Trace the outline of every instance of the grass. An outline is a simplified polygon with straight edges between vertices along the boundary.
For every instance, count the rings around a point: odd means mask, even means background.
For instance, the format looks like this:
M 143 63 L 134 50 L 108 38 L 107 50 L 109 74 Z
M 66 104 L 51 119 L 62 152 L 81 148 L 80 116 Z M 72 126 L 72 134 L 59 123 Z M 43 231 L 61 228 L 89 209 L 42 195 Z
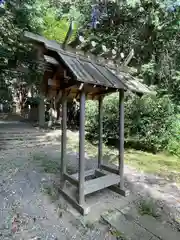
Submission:
M 50 159 L 47 155 L 38 153 L 33 155 L 33 160 L 39 167 L 43 168 L 43 171 L 47 173 L 55 174 L 59 173 L 60 169 L 60 163 L 59 165 L 58 161 Z
M 140 151 L 130 150 L 125 152 L 125 160 L 127 164 L 132 166 L 139 170 L 143 171 L 147 173 L 153 173 L 173 181 L 180 183 L 180 173 L 179 175 L 180 169 L 180 160 L 178 157 L 167 155 L 163 153 L 157 154 L 156 155 L 149 153 L 144 152 Z
M 126 240 L 126 238 L 123 233 L 122 233 L 116 229 L 112 228 L 109 229 L 111 230 L 109 230 L 112 235 L 112 236 L 116 237 L 117 240 Z
M 150 173 L 155 174 L 159 176 L 161 176 L 175 182 L 180 183 L 180 158 L 170 155 L 163 153 L 153 154 L 141 151 L 137 151 L 132 149 L 130 150 L 126 150 L 125 153 L 125 164 L 126 164 L 146 173 Z M 107 146 L 103 144 L 103 158 L 111 163 L 118 164 L 118 150 L 112 147 Z M 78 152 L 78 135 L 70 132 L 68 135 L 68 145 L 70 150 L 76 152 Z M 85 143 L 85 147 L 88 157 L 97 159 L 98 149 L 97 144 L 95 145 L 92 144 L 86 140 Z
M 168 180 L 180 183 L 180 158 L 173 156 L 168 155 L 164 153 L 154 154 L 149 153 L 141 151 L 131 150 L 125 150 L 125 164 L 126 164 L 146 173 L 151 173 L 165 178 Z M 53 174 L 59 173 L 60 162 L 58 157 L 58 161 L 51 159 L 45 155 L 39 155 L 33 156 L 34 160 L 43 168 L 45 172 L 50 173 L 55 173 Z M 107 146 L 103 144 L 103 159 L 111 163 L 118 164 L 118 150 L 112 147 Z M 67 147 L 69 152 L 78 153 L 79 149 L 79 144 L 78 133 L 68 131 L 68 136 Z M 86 140 L 85 143 L 85 147 L 86 153 L 88 157 L 96 160 L 98 155 L 98 149 L 97 144 L 92 144 Z
M 57 190 L 52 187 L 48 186 L 44 186 L 44 188 L 43 189 L 46 194 L 50 196 L 50 197 L 53 202 L 57 200 L 58 200 L 59 196 L 58 192 L 56 191 Z
M 154 207 L 154 206 L 153 202 L 149 201 L 142 201 L 139 206 L 139 207 L 138 211 L 140 215 L 147 215 L 151 216 L 155 218 L 159 217 L 159 215 Z

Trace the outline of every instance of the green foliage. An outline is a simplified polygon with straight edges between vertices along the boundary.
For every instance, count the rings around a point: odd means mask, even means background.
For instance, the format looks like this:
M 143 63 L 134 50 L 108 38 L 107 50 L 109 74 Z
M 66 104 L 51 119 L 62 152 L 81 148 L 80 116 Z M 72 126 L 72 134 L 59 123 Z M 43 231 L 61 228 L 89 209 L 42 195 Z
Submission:
M 31 50 L 30 45 L 24 42 L 22 38 L 24 30 L 39 32 L 43 27 L 42 16 L 46 8 L 46 1 L 38 0 L 27 0 L 18 2 L 7 0 L 6 3 L 5 14 L 1 17 L 0 26 L 0 65 L 1 69 L 0 74 L 0 85 L 4 84 L 4 89 L 1 93 L 0 97 L 9 101 L 15 93 L 15 89 L 20 89 L 22 84 L 32 85 L 33 83 L 32 79 L 36 81 L 39 77 L 39 73 L 35 73 L 37 68 L 32 54 L 30 54 Z M 20 66 L 23 64 L 24 72 L 18 70 L 17 65 Z M 30 74 L 28 69 L 31 69 Z
M 44 17 L 44 30 L 43 32 L 46 37 L 50 39 L 55 40 L 61 43 L 65 42 L 64 41 L 70 25 L 71 21 L 73 22 L 73 32 L 69 42 L 73 41 L 76 37 L 78 28 L 80 24 L 83 20 L 83 16 L 79 10 L 73 5 L 69 6 L 65 5 L 64 6 L 62 2 L 60 3 L 59 1 L 60 6 L 57 10 L 55 7 L 51 7 L 46 13 Z
M 151 216 L 155 218 L 159 217 L 159 214 L 158 214 L 156 209 L 155 208 L 154 203 L 151 201 L 144 200 L 140 202 L 139 208 L 138 211 L 139 209 L 139 214 L 142 215 L 147 215 Z
M 170 132 L 171 133 L 170 136 L 169 141 L 167 147 L 167 151 L 171 153 L 172 154 L 179 156 L 180 156 L 180 115 L 175 115 L 171 125 Z
M 70 24 L 68 20 L 66 19 L 61 19 L 61 21 L 56 19 L 54 12 L 55 11 L 54 9 L 50 9 L 47 13 L 44 18 L 44 22 L 45 26 L 46 26 L 44 30 L 44 34 L 48 39 L 55 40 L 59 42 L 63 43 L 64 40 Z
M 87 137 L 91 139 L 97 139 L 98 133 L 98 107 L 97 102 L 93 101 L 87 101 L 86 106 L 86 125 Z
M 168 149 L 167 150 L 175 154 L 178 150 L 178 145 L 180 142 L 178 131 L 178 123 L 173 122 L 175 114 L 175 110 L 174 105 L 171 101 L 167 95 L 161 98 L 154 96 L 145 96 L 141 98 L 134 96 L 128 96 L 125 103 L 125 134 L 126 146 L 138 149 L 151 151 L 155 152 Z M 118 129 L 119 123 L 118 117 L 119 111 L 118 107 L 119 105 L 118 94 L 112 94 L 104 99 L 104 116 L 103 120 L 104 130 L 104 137 L 105 141 L 114 142 L 118 141 Z M 98 136 L 98 109 L 96 103 L 88 103 L 86 115 L 87 119 L 86 123 L 87 137 L 93 139 Z

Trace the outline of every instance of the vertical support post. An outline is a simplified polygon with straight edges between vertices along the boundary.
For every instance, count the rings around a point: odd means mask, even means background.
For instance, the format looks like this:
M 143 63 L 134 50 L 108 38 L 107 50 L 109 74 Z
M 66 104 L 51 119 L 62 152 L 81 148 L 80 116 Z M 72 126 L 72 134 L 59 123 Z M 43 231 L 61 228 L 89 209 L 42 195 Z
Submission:
M 101 96 L 99 99 L 99 138 L 98 153 L 98 168 L 100 168 L 102 163 L 102 152 L 103 136 L 103 99 Z
M 62 131 L 61 140 L 61 181 L 63 185 L 64 179 L 64 174 L 66 171 L 66 141 L 67 141 L 66 137 L 67 121 L 67 101 L 66 94 L 64 91 L 62 94 L 62 116 L 61 127 Z
M 44 97 L 43 93 L 40 92 L 40 100 L 38 109 L 39 115 L 39 125 L 40 127 L 44 127 L 45 123 L 45 108 Z
M 120 182 L 120 189 L 124 190 L 124 91 L 122 88 L 119 92 L 119 166 Z
M 84 204 L 84 191 L 85 173 L 85 93 L 82 89 L 82 91 L 80 95 L 80 120 L 79 137 L 79 204 L 82 205 Z

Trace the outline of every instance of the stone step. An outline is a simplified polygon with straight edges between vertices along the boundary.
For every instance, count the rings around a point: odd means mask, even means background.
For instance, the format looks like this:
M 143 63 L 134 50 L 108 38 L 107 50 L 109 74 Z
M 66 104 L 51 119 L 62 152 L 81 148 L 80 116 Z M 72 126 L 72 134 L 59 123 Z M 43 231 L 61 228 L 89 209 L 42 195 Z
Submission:
M 134 218 L 127 217 L 122 213 L 117 210 L 115 210 L 106 214 L 102 215 L 102 217 L 106 223 L 108 223 L 112 228 L 116 229 L 115 233 L 114 233 L 117 237 L 128 240 L 151 240 L 154 236 L 153 234 L 149 232 L 139 225 L 134 221 Z M 154 240 L 158 240 L 158 237 L 157 239 Z
M 20 142 L 16 141 L 18 142 L 8 143 L 10 144 L 5 144 L 6 149 L 9 148 L 7 149 L 21 148 L 19 149 L 29 147 L 42 146 L 53 145 L 51 144 L 55 145 L 60 146 L 60 143 L 58 142 L 53 142 L 53 143 L 49 141 L 41 141 L 25 142 Z
M 16 136 L 11 136 L 13 137 L 9 136 L 0 136 L 0 141 L 13 141 L 17 140 L 22 141 L 33 140 L 31 141 L 36 140 L 46 140 L 50 138 L 39 135 L 33 135 L 35 136 L 30 135 L 26 135 L 22 136 L 23 135 L 18 136 L 18 135 Z
M 140 215 L 135 207 L 127 207 L 122 210 L 119 211 L 127 217 L 129 216 L 129 217 L 133 218 L 136 223 L 160 239 L 167 240 L 179 240 L 180 238 L 180 233 L 171 228 L 168 224 L 158 221 L 157 219 L 150 215 Z

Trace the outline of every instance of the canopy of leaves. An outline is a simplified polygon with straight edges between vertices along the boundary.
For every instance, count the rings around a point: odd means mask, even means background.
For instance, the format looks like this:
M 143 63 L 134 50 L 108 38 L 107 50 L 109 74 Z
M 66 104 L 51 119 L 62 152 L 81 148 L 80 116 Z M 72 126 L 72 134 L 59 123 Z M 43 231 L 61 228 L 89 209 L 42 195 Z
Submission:
M 43 18 L 44 10 L 47 10 L 46 7 L 45 1 L 37 0 L 13 1 L 7 0 L 4 8 L 5 10 L 4 14 L 1 16 L 0 27 L 0 82 L 4 87 L 3 93 L 7 92 L 7 98 L 12 89 L 14 90 L 15 87 L 19 87 L 23 83 L 32 84 L 32 79 L 36 79 L 37 75 L 35 72 L 36 65 L 33 62 L 33 54 L 30 55 L 31 49 L 30 45 L 26 44 L 22 39 L 24 30 L 39 32 L 43 29 Z M 29 75 L 28 69 L 30 68 L 31 70 Z M 21 70 L 18 70 L 20 66 Z M 5 94 L 2 95 L 5 97 Z

